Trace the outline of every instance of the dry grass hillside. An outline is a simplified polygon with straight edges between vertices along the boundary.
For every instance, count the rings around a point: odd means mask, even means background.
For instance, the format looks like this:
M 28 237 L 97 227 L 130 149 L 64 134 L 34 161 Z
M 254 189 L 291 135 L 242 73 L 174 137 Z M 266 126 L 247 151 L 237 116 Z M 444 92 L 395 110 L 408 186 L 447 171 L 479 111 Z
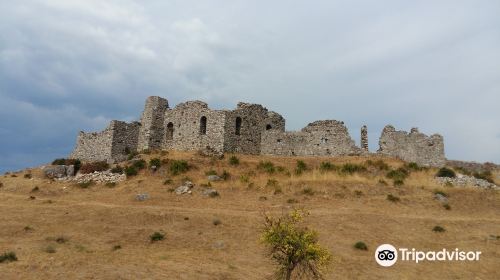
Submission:
M 189 153 L 170 153 L 141 155 L 147 162 L 152 158 L 162 158 L 162 167 L 155 172 L 145 169 L 137 175 L 115 185 L 94 185 L 84 188 L 74 183 L 54 181 L 44 178 L 39 168 L 0 177 L 0 253 L 15 251 L 18 261 L 0 263 L 0 279 L 266 279 L 272 275 L 274 267 L 260 239 L 264 212 L 278 215 L 294 208 L 301 208 L 311 212 L 305 223 L 319 232 L 319 242 L 332 253 L 333 261 L 325 279 L 500 279 L 500 195 L 499 191 L 438 185 L 433 178 L 436 170 L 412 170 L 409 176 L 394 187 L 394 181 L 386 176 L 388 172 L 378 158 L 291 158 L 237 155 L 240 164 L 232 165 L 228 162 L 231 154 L 220 160 Z M 419 264 L 399 262 L 389 269 L 378 266 L 374 259 L 374 249 L 384 243 L 422 250 L 440 250 L 444 248 L 483 251 L 479 262 L 424 262 Z M 226 170 L 226 180 L 209 183 L 220 195 L 216 197 L 202 196 L 203 186 L 208 185 L 207 174 L 212 170 L 220 175 Z M 186 160 L 190 167 L 188 171 L 174 176 L 168 168 L 174 160 Z M 195 185 L 192 194 L 177 195 L 172 191 L 186 180 L 191 180 Z M 448 198 L 448 208 L 434 198 L 435 191 L 442 191 Z M 402 167 L 405 163 L 392 159 L 382 159 L 392 169 Z M 157 231 L 165 235 L 164 241 L 151 242 L 150 236 Z M 341 169 L 344 163 L 351 163 L 343 170 L 329 170 L 323 161 L 328 161 Z M 307 167 L 301 174 L 296 174 L 297 160 L 302 160 Z M 367 243 L 368 251 L 355 249 L 353 245 L 359 241 Z M 134 198 L 140 193 L 149 193 L 149 199 L 140 202 Z M 445 232 L 433 232 L 435 226 L 443 227 Z M 367 170 L 355 170 L 362 165 Z

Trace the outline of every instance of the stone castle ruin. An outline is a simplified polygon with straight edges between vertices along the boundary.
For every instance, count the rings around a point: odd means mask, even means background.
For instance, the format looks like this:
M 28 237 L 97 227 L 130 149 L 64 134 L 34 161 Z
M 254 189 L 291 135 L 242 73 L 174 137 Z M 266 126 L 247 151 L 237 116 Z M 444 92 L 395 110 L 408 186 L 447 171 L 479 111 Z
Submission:
M 233 153 L 291 156 L 329 156 L 362 155 L 368 154 L 368 135 L 366 126 L 361 127 L 361 147 L 356 146 L 343 122 L 334 120 L 325 120 L 312 122 L 300 131 L 286 131 L 284 117 L 257 104 L 239 103 L 235 110 L 211 110 L 206 103 L 199 101 L 189 101 L 170 108 L 167 99 L 155 96 L 147 98 L 140 122 L 129 123 L 113 120 L 106 129 L 100 132 L 79 133 L 76 146 L 70 157 L 86 161 L 124 161 L 130 152 L 156 149 L 189 151 L 208 150 L 220 153 L 228 152 Z M 378 154 L 396 157 L 409 162 L 414 162 L 424 166 L 441 166 L 445 164 L 443 137 L 437 134 L 430 136 L 420 133 L 415 127 L 409 133 L 397 130 L 388 124 L 383 130 L 380 138 Z

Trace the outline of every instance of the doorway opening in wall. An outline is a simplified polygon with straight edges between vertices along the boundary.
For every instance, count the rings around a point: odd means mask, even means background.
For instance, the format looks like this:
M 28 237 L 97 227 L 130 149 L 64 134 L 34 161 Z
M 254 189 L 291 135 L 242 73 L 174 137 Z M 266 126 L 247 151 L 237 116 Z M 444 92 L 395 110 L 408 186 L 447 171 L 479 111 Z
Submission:
M 206 135 L 207 127 L 207 118 L 204 116 L 202 116 L 200 120 L 200 135 Z
M 167 125 L 166 141 L 167 140 L 173 140 L 174 130 L 174 126 L 172 122 L 169 122 Z
M 267 124 L 266 126 L 266 130 L 271 130 L 272 128 L 271 124 Z
M 242 121 L 241 117 L 237 117 L 236 120 L 235 133 L 236 135 L 240 135 L 241 131 L 241 125 Z

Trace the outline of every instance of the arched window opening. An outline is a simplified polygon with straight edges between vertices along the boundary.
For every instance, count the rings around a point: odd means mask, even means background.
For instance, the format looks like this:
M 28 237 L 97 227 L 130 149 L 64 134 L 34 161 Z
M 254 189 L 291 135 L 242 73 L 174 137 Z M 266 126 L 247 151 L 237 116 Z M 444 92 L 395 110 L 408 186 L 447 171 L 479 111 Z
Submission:
M 236 121 L 235 134 L 238 135 L 240 135 L 241 129 L 242 120 L 239 116 L 238 118 L 237 116 Z
M 267 124 L 266 126 L 266 130 L 271 130 L 272 128 L 271 124 Z
M 206 135 L 207 127 L 207 118 L 204 116 L 202 116 L 200 120 L 200 135 Z
M 167 125 L 166 141 L 167 140 L 173 140 L 174 130 L 174 126 L 172 122 L 169 122 Z

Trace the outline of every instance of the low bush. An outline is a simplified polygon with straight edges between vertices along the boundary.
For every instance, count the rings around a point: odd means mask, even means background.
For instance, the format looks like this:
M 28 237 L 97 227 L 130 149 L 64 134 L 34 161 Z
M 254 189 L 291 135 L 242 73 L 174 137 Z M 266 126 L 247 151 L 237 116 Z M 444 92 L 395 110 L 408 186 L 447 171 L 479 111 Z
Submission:
M 396 179 L 393 181 L 393 185 L 396 186 L 400 186 L 404 185 L 404 180 L 400 179 Z
M 363 242 L 361 241 L 359 241 L 355 243 L 354 246 L 355 249 L 367 251 L 368 249 L 367 245 Z
M 355 173 L 362 172 L 366 171 L 366 167 L 362 165 L 358 164 L 346 163 L 341 166 L 340 171 L 341 174 L 346 174 L 351 175 Z
M 170 164 L 169 169 L 172 174 L 172 175 L 176 175 L 187 172 L 189 170 L 189 166 L 187 161 L 183 160 L 174 160 L 170 162 Z
M 56 250 L 54 246 L 50 245 L 49 245 L 44 248 L 44 252 L 49 253 L 56 253 Z
M 90 173 L 104 171 L 109 169 L 109 165 L 107 162 L 103 161 L 99 161 L 97 162 L 92 162 L 83 164 L 80 168 L 80 173 L 84 174 L 88 174 Z
M 212 222 L 214 226 L 218 226 L 218 225 L 222 224 L 221 220 L 217 218 L 212 221 Z
M 389 171 L 386 175 L 387 178 L 395 180 L 404 180 L 409 176 L 409 172 L 406 168 L 400 167 L 400 168 L 393 170 Z
M 447 210 L 451 210 L 451 206 L 450 205 L 446 203 L 447 204 L 443 204 L 443 207 Z
M 276 172 L 276 169 L 273 163 L 269 161 L 260 161 L 257 167 L 260 170 L 262 170 L 270 174 L 272 174 Z
M 217 175 L 217 172 L 214 170 L 209 170 L 205 172 L 206 177 L 207 176 L 210 176 Z
M 383 179 L 379 179 L 378 183 L 381 185 L 386 186 L 389 184 Z
M 445 192 L 439 190 L 435 190 L 434 193 L 434 194 L 438 195 L 437 194 L 441 195 L 445 197 L 449 197 L 448 196 Z
M 155 232 L 151 235 L 150 236 L 150 240 L 151 242 L 155 242 L 159 241 L 164 240 L 165 236 L 163 233 L 159 232 Z
M 278 181 L 275 179 L 268 179 L 266 185 L 266 187 L 275 187 L 279 185 Z
M 123 174 L 124 170 L 121 166 L 118 165 L 116 166 L 115 167 L 111 169 L 111 172 L 115 174 Z
M 493 175 L 492 175 L 491 171 L 485 171 L 481 172 L 474 172 L 472 176 L 478 179 L 482 179 L 488 181 L 488 182 L 493 184 L 495 183 L 493 179 Z
M 315 192 L 311 187 L 307 187 L 302 190 L 302 194 L 311 196 L 315 194 Z
M 125 166 L 124 173 L 125 173 L 127 177 L 136 176 L 138 174 L 138 170 L 133 166 L 127 166 L 126 168 Z
M 164 180 L 163 185 L 168 185 L 172 184 L 173 181 L 171 181 L 173 180 L 168 178 Z
M 298 203 L 298 200 L 294 199 L 295 198 L 291 198 L 287 200 L 287 203 L 292 204 Z
M 88 188 L 93 185 L 94 185 L 94 183 L 91 179 L 91 181 L 78 183 L 77 186 L 84 189 Z
M 32 193 L 37 192 L 40 190 L 38 186 L 35 186 L 31 191 Z
M 359 190 L 355 190 L 354 193 L 355 195 L 359 197 L 363 195 L 363 192 Z
M 335 165 L 329 162 L 321 162 L 320 167 L 319 166 L 320 171 L 324 171 L 323 172 L 336 170 L 338 168 Z
M 240 181 L 243 183 L 247 183 L 251 180 L 250 179 L 248 175 L 241 175 L 240 177 Z
M 24 178 L 29 179 L 33 178 L 32 177 L 32 174 L 30 173 L 26 173 L 25 175 L 24 173 Z
M 390 194 L 387 195 L 387 200 L 391 201 L 392 202 L 399 202 L 400 200 L 401 199 L 397 196 Z
M 149 161 L 149 167 L 152 168 L 153 166 L 157 168 L 160 168 L 162 163 L 161 164 L 161 160 L 158 158 L 154 158 Z
M 59 236 L 55 238 L 55 241 L 60 244 L 63 244 L 67 242 L 68 240 L 69 239 L 64 236 Z
M 365 163 L 366 166 L 370 166 L 383 171 L 388 170 L 390 169 L 389 165 L 382 160 L 378 159 L 380 160 L 373 161 L 371 160 L 367 160 Z
M 142 159 L 138 160 L 133 161 L 132 166 L 134 166 L 137 170 L 141 170 L 145 168 L 146 168 L 146 161 Z
M 120 245 L 114 245 L 112 249 L 114 251 L 122 249 L 122 246 Z
M 300 160 L 298 160 L 296 164 L 295 174 L 300 175 L 305 171 L 308 169 L 307 166 L 307 165 L 304 161 Z
M 238 157 L 234 155 L 230 157 L 229 160 L 229 164 L 233 166 L 235 166 L 239 165 L 240 162 Z
M 223 172 L 220 177 L 224 180 L 226 180 L 230 179 L 231 176 L 230 173 L 225 170 L 223 170 Z
M 17 256 L 16 256 L 15 252 L 9 251 L 11 252 L 7 252 L 1 255 L 0 256 L 0 263 L 7 262 L 13 262 L 18 260 Z
M 414 162 L 410 162 L 410 163 L 405 164 L 405 167 L 409 170 L 416 171 L 420 171 L 424 169 L 424 168 L 418 165 L 418 164 Z
M 439 169 L 436 175 L 436 177 L 444 177 L 455 178 L 456 176 L 455 172 L 451 169 L 446 167 L 443 167 Z
M 435 226 L 432 230 L 435 232 L 444 232 L 446 231 L 443 227 L 439 226 Z

